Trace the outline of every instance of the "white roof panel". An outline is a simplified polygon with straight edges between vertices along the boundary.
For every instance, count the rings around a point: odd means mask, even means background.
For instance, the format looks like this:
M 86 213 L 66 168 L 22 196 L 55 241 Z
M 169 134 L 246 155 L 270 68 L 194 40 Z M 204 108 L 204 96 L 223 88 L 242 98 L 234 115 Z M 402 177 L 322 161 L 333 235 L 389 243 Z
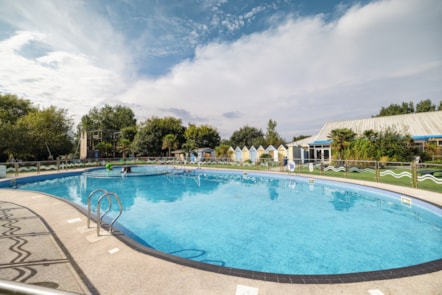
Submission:
M 389 127 L 393 128 L 399 132 L 404 134 L 408 134 L 411 136 L 423 136 L 442 135 L 442 111 L 436 111 L 434 112 L 430 112 L 409 114 L 390 116 L 378 117 L 365 119 L 338 121 L 325 123 L 319 133 L 315 138 L 315 140 L 327 140 L 330 133 L 333 129 L 347 128 L 352 129 L 356 134 L 361 135 L 367 130 L 373 130 L 377 132 L 383 131 Z
M 363 119 L 337 121 L 325 123 L 319 133 L 316 135 L 291 144 L 302 145 L 316 141 L 320 141 L 329 140 L 328 135 L 335 129 L 348 128 L 353 130 L 358 135 L 362 135 L 365 130 L 372 130 L 379 132 L 386 130 L 388 127 L 393 128 L 398 132 L 412 136 L 442 136 L 442 111 L 435 111 L 433 112 L 418 113 L 390 116 L 378 117 Z

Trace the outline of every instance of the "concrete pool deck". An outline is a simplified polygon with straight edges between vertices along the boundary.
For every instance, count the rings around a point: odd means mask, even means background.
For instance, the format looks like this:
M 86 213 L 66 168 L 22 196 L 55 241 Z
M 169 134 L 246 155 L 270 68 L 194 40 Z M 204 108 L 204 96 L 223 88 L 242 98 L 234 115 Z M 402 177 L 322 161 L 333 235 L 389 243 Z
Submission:
M 117 238 L 103 231 L 101 236 L 97 238 L 95 224 L 90 229 L 86 229 L 86 216 L 70 204 L 61 200 L 41 193 L 11 189 L 0 189 L 0 279 L 40 285 L 81 294 L 231 294 L 370 294 L 441 294 L 442 286 L 442 271 L 395 279 L 339 284 L 289 284 L 270 282 L 214 273 L 169 262 L 140 252 L 128 246 Z M 442 194 L 376 183 L 356 182 L 394 191 L 428 201 L 442 207 Z

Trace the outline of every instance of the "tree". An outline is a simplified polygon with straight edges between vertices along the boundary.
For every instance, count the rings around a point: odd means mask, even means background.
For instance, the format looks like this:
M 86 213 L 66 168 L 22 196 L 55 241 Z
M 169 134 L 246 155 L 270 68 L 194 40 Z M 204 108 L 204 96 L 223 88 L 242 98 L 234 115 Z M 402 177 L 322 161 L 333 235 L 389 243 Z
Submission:
M 402 105 L 394 104 L 389 105 L 391 106 L 386 107 L 382 107 L 378 114 L 371 117 L 376 117 L 396 115 L 414 113 L 436 111 L 436 105 L 433 104 L 430 99 L 426 99 L 421 101 L 416 104 L 416 110 L 414 107 L 413 102 L 408 102 L 410 103 L 403 102 Z M 442 110 L 442 101 L 440 101 L 438 110 Z
M 364 137 L 360 137 L 351 142 L 349 146 L 345 151 L 344 153 L 345 155 L 345 159 L 350 160 L 374 160 L 376 155 L 375 151 L 374 150 L 374 145 L 373 141 Z
M 123 159 L 125 159 L 127 154 L 127 153 L 131 151 L 131 141 L 128 139 L 124 138 L 120 138 L 117 145 L 117 149 L 121 154 L 122 152 Z
M 106 105 L 99 109 L 95 107 L 91 109 L 87 115 L 82 116 L 81 121 L 81 129 L 89 131 L 96 130 L 106 130 L 119 131 L 125 127 L 136 126 L 136 121 L 135 116 L 133 112 L 130 108 L 123 106 L 119 105 L 115 106 Z
M 168 134 L 174 134 L 177 138 L 180 147 L 185 142 L 184 135 L 185 127 L 182 126 L 181 119 L 170 117 L 159 118 L 154 116 L 148 119 L 139 126 L 137 134 L 135 136 L 133 143 L 133 150 L 141 155 L 158 156 L 162 156 L 162 139 Z
M 29 100 L 19 98 L 15 95 L 11 94 L 3 94 L 5 95 L 0 94 L 0 124 L 14 124 L 20 118 L 28 114 L 29 112 L 38 110 L 32 104 Z
M 186 149 L 190 149 L 189 151 L 194 150 L 192 149 L 197 149 L 198 147 L 202 147 L 202 144 L 199 139 L 199 135 L 198 133 L 199 131 L 196 125 L 192 124 L 189 124 L 184 133 L 185 141 L 185 145 Z
M 353 140 L 345 151 L 345 158 L 355 160 L 375 160 L 386 159 L 390 161 L 407 161 L 411 160 L 413 155 L 417 152 L 414 147 L 413 141 L 409 135 L 405 134 L 401 134 L 393 128 L 390 127 L 380 132 L 375 132 L 371 130 L 364 131 L 363 136 Z
M 356 135 L 351 129 L 346 128 L 342 128 L 340 129 L 336 129 L 332 130 L 328 136 L 332 141 L 331 146 L 333 151 L 334 149 L 338 155 L 338 160 L 342 160 L 343 153 L 350 145 L 351 141 L 353 141 Z
M 133 141 L 137 132 L 137 130 L 136 126 L 130 126 L 126 127 L 123 127 L 120 131 L 120 139 L 125 139 L 131 142 Z
M 276 130 L 277 122 L 272 120 L 273 119 L 269 119 L 267 126 L 267 129 L 265 137 L 265 141 L 267 146 L 272 145 L 276 147 L 281 146 L 279 145 L 284 144 L 284 140 L 282 138 Z
M 362 136 L 351 141 L 349 146 L 345 152 L 345 159 L 360 160 L 372 160 L 376 159 L 378 140 L 378 133 L 371 129 L 364 131 Z
M 29 135 L 30 133 L 26 126 L 19 126 L 16 124 L 9 124 L 7 130 L 2 128 L 1 136 L 4 147 L 2 149 L 3 153 L 7 158 L 12 159 L 24 159 L 22 160 L 31 159 L 36 159 L 36 158 L 33 152 L 33 145 L 29 143 L 33 142 Z
M 7 151 L 11 155 L 25 159 L 32 159 L 37 160 L 57 158 L 58 156 L 67 155 L 72 151 L 72 120 L 67 117 L 67 110 L 61 109 L 52 106 L 46 109 L 33 111 L 18 119 L 14 127 L 14 137 L 21 136 L 17 139 L 12 141 Z
M 197 147 L 195 143 L 191 140 L 190 140 L 186 142 L 182 145 L 182 148 L 185 152 L 186 153 L 186 157 L 190 157 L 191 153 L 192 154 L 196 156 L 197 154 L 195 150 L 197 149 Z
M 433 104 L 432 103 L 430 99 L 426 99 L 419 102 L 416 106 L 416 113 L 425 112 L 435 111 L 436 110 L 436 106 Z
M 405 114 L 413 113 L 415 112 L 414 107 L 414 106 L 413 102 L 410 101 L 409 103 L 403 102 L 402 103 L 402 113 Z
M 436 154 L 437 150 L 437 142 L 435 141 L 430 141 L 425 143 L 425 150 L 426 156 L 428 156 L 430 157 Z
M 415 151 L 413 149 L 413 141 L 408 134 L 402 134 L 392 127 L 387 127 L 384 131 L 380 132 L 379 137 L 377 141 L 377 155 L 376 159 L 380 159 L 382 157 L 387 158 L 391 161 L 408 161 L 412 158 Z
M 73 124 L 72 119 L 68 118 L 67 111 L 66 109 L 59 109 L 53 106 L 41 111 L 37 112 L 37 116 L 33 117 L 33 122 L 35 126 L 38 137 L 45 145 L 50 157 L 56 158 L 62 155 L 66 155 L 71 152 L 73 147 L 72 142 L 72 130 Z
M 168 134 L 164 136 L 162 142 L 162 148 L 163 150 L 166 149 L 168 150 L 168 157 L 170 157 L 171 149 L 175 149 L 177 148 L 179 143 L 177 138 L 176 135 L 172 134 Z
M 379 138 L 379 134 L 372 129 L 364 131 L 362 136 L 359 137 L 352 141 L 351 140 L 350 146 L 346 149 L 345 154 L 345 159 L 358 160 L 378 160 L 377 149 Z
M 403 102 L 402 105 L 394 104 L 392 104 L 387 107 L 382 107 L 378 115 L 373 116 L 375 117 L 398 115 L 403 114 L 414 113 L 414 107 L 413 102 L 408 102 L 410 103 Z
M 131 142 L 134 138 L 121 137 L 122 131 L 126 128 L 132 128 L 132 130 L 136 130 L 136 120 L 133 111 L 129 108 L 121 105 L 111 106 L 107 104 L 100 109 L 95 107 L 90 110 L 88 114 L 82 116 L 80 124 L 78 126 L 78 132 L 77 136 L 79 137 L 81 131 L 92 132 L 96 132 L 99 134 L 98 138 L 93 139 L 94 141 L 93 146 L 95 146 L 102 141 L 112 144 L 112 156 L 116 156 L 115 153 L 118 148 L 119 142 L 121 138 L 129 139 Z
M 248 126 L 246 125 L 238 130 L 234 131 L 231 137 L 230 138 L 231 145 L 235 147 L 236 146 L 242 147 L 246 146 L 249 147 L 253 146 L 258 147 L 261 145 L 265 145 L 265 141 L 263 133 L 261 129 L 256 129 L 258 128 Z
M 225 157 L 230 156 L 229 154 L 229 150 L 230 146 L 226 144 L 221 144 L 215 148 L 215 154 L 218 159 L 223 158 L 227 158 Z
M 0 94 L 0 162 L 4 162 L 10 157 L 18 156 L 21 158 L 28 158 L 30 151 L 25 150 L 27 149 L 26 145 L 31 145 L 25 141 L 25 137 L 24 130 L 19 130 L 16 125 L 16 122 L 22 117 L 33 111 L 37 111 L 30 101 L 20 98 L 12 94 Z
M 201 147 L 208 147 L 213 149 L 220 144 L 220 137 L 219 133 L 216 128 L 206 125 L 197 126 L 193 124 L 189 124 L 184 133 L 184 135 L 186 142 L 190 142 L 198 148 Z
M 107 157 L 109 157 L 109 151 L 111 151 L 113 146 L 112 143 L 104 141 L 100 141 L 96 146 L 96 147 L 100 152 L 100 156 L 104 158 Z
M 199 144 L 201 144 L 201 147 L 208 147 L 213 149 L 220 144 L 221 138 L 217 129 L 216 128 L 209 125 L 200 125 L 198 129 L 199 140 Z
M 373 140 L 373 139 L 377 138 L 378 134 L 378 133 L 371 129 L 369 130 L 365 130 L 363 133 L 363 137 L 364 135 L 365 139 L 369 140 Z
M 131 126 L 127 127 L 123 127 L 120 132 L 119 135 L 119 139 L 117 143 L 117 151 L 121 153 L 123 157 L 123 159 L 125 159 L 127 154 L 128 153 L 132 151 L 132 145 L 137 132 L 137 130 L 136 126 Z

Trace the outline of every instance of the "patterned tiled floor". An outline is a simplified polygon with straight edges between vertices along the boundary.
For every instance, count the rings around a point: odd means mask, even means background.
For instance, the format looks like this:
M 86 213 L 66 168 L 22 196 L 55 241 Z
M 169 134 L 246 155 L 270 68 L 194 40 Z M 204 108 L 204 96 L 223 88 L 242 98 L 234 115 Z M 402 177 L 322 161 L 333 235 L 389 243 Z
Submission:
M 70 258 L 69 253 L 63 249 L 56 236 L 38 216 L 28 209 L 9 202 L 0 202 L 0 249 L 2 249 L 0 256 L 0 278 L 6 280 L 42 286 L 60 290 L 78 293 L 87 294 L 93 293 L 85 286 L 89 284 L 83 281 L 80 275 L 81 271 L 75 263 Z

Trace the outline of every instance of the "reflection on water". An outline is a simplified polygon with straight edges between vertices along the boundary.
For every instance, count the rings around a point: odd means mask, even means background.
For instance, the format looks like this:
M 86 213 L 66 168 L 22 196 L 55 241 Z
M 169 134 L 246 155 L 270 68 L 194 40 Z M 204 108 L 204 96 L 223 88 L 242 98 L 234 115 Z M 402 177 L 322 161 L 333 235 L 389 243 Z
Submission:
M 87 202 L 90 192 L 97 189 L 104 189 L 110 192 L 114 192 L 120 196 L 125 210 L 130 210 L 134 203 L 136 198 L 141 198 L 153 203 L 160 202 L 176 202 L 188 197 L 199 195 L 209 196 L 218 190 L 231 188 L 236 191 L 235 197 L 259 195 L 265 192 L 269 200 L 277 201 L 279 197 L 307 196 L 311 198 L 326 197 L 336 211 L 350 211 L 357 203 L 367 203 L 371 206 L 374 202 L 379 209 L 390 211 L 405 210 L 398 202 L 382 202 L 377 198 L 366 197 L 366 192 L 347 190 L 340 186 L 326 185 L 312 181 L 288 177 L 264 177 L 252 174 L 226 173 L 210 173 L 202 171 L 175 170 L 174 174 L 133 177 L 122 177 L 98 178 L 87 175 L 64 177 L 19 185 L 19 189 L 40 191 L 58 196 L 80 205 L 87 206 Z
M 332 192 L 333 198 L 330 202 L 333 206 L 335 210 L 342 211 L 347 211 L 353 207 L 355 202 L 357 201 L 359 196 L 358 194 L 343 190 L 340 190 L 336 189 L 336 190 Z

